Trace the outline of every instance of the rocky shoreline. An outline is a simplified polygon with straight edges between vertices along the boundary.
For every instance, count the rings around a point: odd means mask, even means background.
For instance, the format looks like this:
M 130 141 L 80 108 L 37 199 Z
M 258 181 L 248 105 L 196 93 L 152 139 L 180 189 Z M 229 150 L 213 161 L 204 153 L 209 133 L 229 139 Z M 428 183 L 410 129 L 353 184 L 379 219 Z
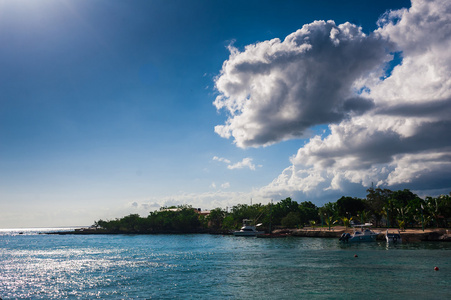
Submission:
M 420 229 L 406 229 L 405 231 L 401 231 L 400 234 L 404 242 L 438 241 L 442 241 L 451 242 L 451 233 L 446 229 L 425 229 L 424 231 Z M 330 238 L 338 238 L 345 232 L 352 232 L 352 229 L 348 228 L 346 231 L 346 228 L 339 226 L 341 227 L 335 227 L 329 231 L 327 228 L 316 228 L 314 229 L 310 228 L 302 229 L 287 229 L 275 230 L 274 233 L 281 234 L 285 234 L 289 236 L 298 237 L 307 237 Z M 373 231 L 377 232 L 381 233 L 377 236 L 377 240 L 385 240 L 386 228 L 373 228 Z M 389 232 L 394 232 L 398 233 L 398 231 L 394 229 L 390 229 Z

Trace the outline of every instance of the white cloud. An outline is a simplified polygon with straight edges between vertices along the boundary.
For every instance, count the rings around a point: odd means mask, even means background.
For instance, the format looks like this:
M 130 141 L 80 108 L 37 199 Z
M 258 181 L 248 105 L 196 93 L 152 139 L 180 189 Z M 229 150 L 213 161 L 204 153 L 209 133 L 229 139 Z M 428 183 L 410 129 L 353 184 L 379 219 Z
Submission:
M 231 187 L 229 186 L 231 186 L 229 182 L 225 182 L 223 183 L 219 186 L 223 189 L 227 189 Z M 215 182 L 211 182 L 213 183 L 209 186 L 214 189 L 218 188 L 217 187 L 217 184 Z
M 247 46 L 243 52 L 232 47 L 229 59 L 224 63 L 220 74 L 216 80 L 216 87 L 220 94 L 213 103 L 217 108 L 228 110 L 229 117 L 225 125 L 216 126 L 215 131 L 221 136 L 226 138 L 233 137 L 238 147 L 245 147 L 267 145 L 284 140 L 302 136 L 308 128 L 317 125 L 338 122 L 352 115 L 360 114 L 374 106 L 372 100 L 352 93 L 354 81 L 368 74 L 391 56 L 386 52 L 389 42 L 378 34 L 365 35 L 360 28 L 349 23 L 337 25 L 332 21 L 316 21 L 287 36 L 283 41 L 275 39 Z
M 231 114 L 226 124 L 216 127 L 216 132 L 226 138 L 232 137 L 238 147 L 261 146 L 300 136 L 311 126 L 329 123 L 330 135 L 312 137 L 291 159 L 291 164 L 271 183 L 260 190 L 261 195 L 278 195 L 285 197 L 296 193 L 315 198 L 333 193 L 361 189 L 375 184 L 393 187 L 399 186 L 430 190 L 451 187 L 451 81 L 451 1 L 425 1 L 415 0 L 410 9 L 389 12 L 382 17 L 379 23 L 381 27 L 367 37 L 358 27 L 347 23 L 336 26 L 333 22 L 316 21 L 291 34 L 282 42 L 277 39 L 248 46 L 243 52 L 233 49 L 215 83 L 220 94 L 214 103 L 218 109 L 225 109 Z M 402 63 L 394 67 L 390 74 L 384 74 L 391 51 L 402 52 Z
M 252 163 L 253 159 L 251 158 L 245 158 L 240 162 L 238 162 L 234 164 L 228 165 L 228 169 L 239 169 L 248 168 L 251 170 L 255 170 L 256 168 L 256 166 Z
M 239 169 L 248 168 L 251 170 L 256 170 L 256 166 L 257 165 L 253 164 L 253 159 L 248 157 L 243 159 L 242 161 L 235 163 L 233 163 L 229 160 L 224 158 L 220 158 L 214 155 L 213 160 L 226 163 L 228 165 L 227 168 L 231 170 L 235 169 Z M 258 167 L 261 167 L 261 165 L 258 165 Z
M 232 162 L 229 160 L 224 158 L 220 158 L 220 157 L 215 156 L 214 155 L 213 160 L 226 163 L 226 164 L 230 164 Z

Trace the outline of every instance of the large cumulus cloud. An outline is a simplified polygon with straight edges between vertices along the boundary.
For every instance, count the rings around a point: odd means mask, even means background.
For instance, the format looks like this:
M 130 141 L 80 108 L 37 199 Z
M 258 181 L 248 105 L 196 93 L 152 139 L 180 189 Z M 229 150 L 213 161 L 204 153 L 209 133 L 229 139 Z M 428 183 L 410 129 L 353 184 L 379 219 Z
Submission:
M 312 196 L 376 184 L 384 186 L 407 186 L 414 189 L 451 189 L 451 50 L 451 2 L 444 0 L 430 1 L 414 0 L 411 8 L 388 12 L 378 21 L 379 29 L 366 37 L 358 27 L 348 23 L 336 26 L 332 21 L 308 24 L 281 42 L 277 39 L 249 46 L 242 53 L 233 48 L 229 60 L 225 62 L 216 83 L 220 95 L 215 102 L 216 107 L 228 110 L 230 116 L 226 124 L 215 128 L 222 137 L 232 137 L 239 147 L 260 146 L 299 136 L 309 128 L 319 124 L 329 124 L 330 135 L 312 137 L 291 159 L 291 163 L 278 178 L 260 191 L 265 194 L 287 196 L 297 192 Z M 393 51 L 401 52 L 402 62 L 388 73 L 384 73 Z
M 386 51 L 390 44 L 378 34 L 365 35 L 360 28 L 349 23 L 337 25 L 332 21 L 316 21 L 305 26 L 286 37 L 284 41 L 275 39 L 248 46 L 241 52 L 231 46 L 231 55 L 224 65 L 216 81 L 216 87 L 220 94 L 213 104 L 219 109 L 226 109 L 230 116 L 225 125 L 216 126 L 215 131 L 223 137 L 233 137 L 238 147 L 261 146 L 300 136 L 312 126 L 339 122 L 351 115 L 360 114 L 372 107 L 374 102 L 369 98 L 363 98 L 353 92 L 353 82 L 364 76 L 390 57 Z

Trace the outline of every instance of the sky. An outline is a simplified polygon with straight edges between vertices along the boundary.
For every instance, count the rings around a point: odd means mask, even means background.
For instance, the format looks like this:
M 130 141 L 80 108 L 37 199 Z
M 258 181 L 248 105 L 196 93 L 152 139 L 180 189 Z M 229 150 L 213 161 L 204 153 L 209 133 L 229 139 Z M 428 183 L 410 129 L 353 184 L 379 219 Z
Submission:
M 395 190 L 407 188 L 423 197 L 450 193 L 451 186 L 451 2 L 445 0 L 423 1 L 301 1 L 149 0 L 122 1 L 116 0 L 0 0 L 0 228 L 92 225 L 98 219 L 112 219 L 135 213 L 145 216 L 163 206 L 187 204 L 204 209 L 229 208 L 236 204 L 265 203 L 290 197 L 298 202 L 311 201 L 319 206 L 344 196 L 363 197 L 370 186 Z

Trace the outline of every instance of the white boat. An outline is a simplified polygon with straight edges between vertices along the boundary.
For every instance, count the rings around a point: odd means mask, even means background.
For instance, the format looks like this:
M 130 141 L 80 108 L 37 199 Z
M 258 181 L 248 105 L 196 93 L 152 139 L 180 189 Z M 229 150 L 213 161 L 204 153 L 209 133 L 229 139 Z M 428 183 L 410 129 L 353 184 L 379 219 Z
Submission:
M 387 243 L 402 243 L 402 238 L 399 231 L 398 229 L 398 233 L 389 233 L 388 228 L 385 236 Z
M 380 232 L 377 233 L 371 230 L 372 223 L 367 223 L 363 225 L 353 225 L 354 231 L 352 234 L 348 233 L 343 233 L 339 240 L 343 242 L 369 242 L 376 241 L 376 239 Z
M 264 231 L 259 231 L 255 228 L 262 225 L 263 224 L 257 224 L 256 226 L 250 225 L 252 224 L 252 220 L 246 219 L 243 220 L 243 225 L 239 231 L 235 231 L 233 232 L 234 236 L 250 236 L 250 237 L 259 235 L 264 234 Z

